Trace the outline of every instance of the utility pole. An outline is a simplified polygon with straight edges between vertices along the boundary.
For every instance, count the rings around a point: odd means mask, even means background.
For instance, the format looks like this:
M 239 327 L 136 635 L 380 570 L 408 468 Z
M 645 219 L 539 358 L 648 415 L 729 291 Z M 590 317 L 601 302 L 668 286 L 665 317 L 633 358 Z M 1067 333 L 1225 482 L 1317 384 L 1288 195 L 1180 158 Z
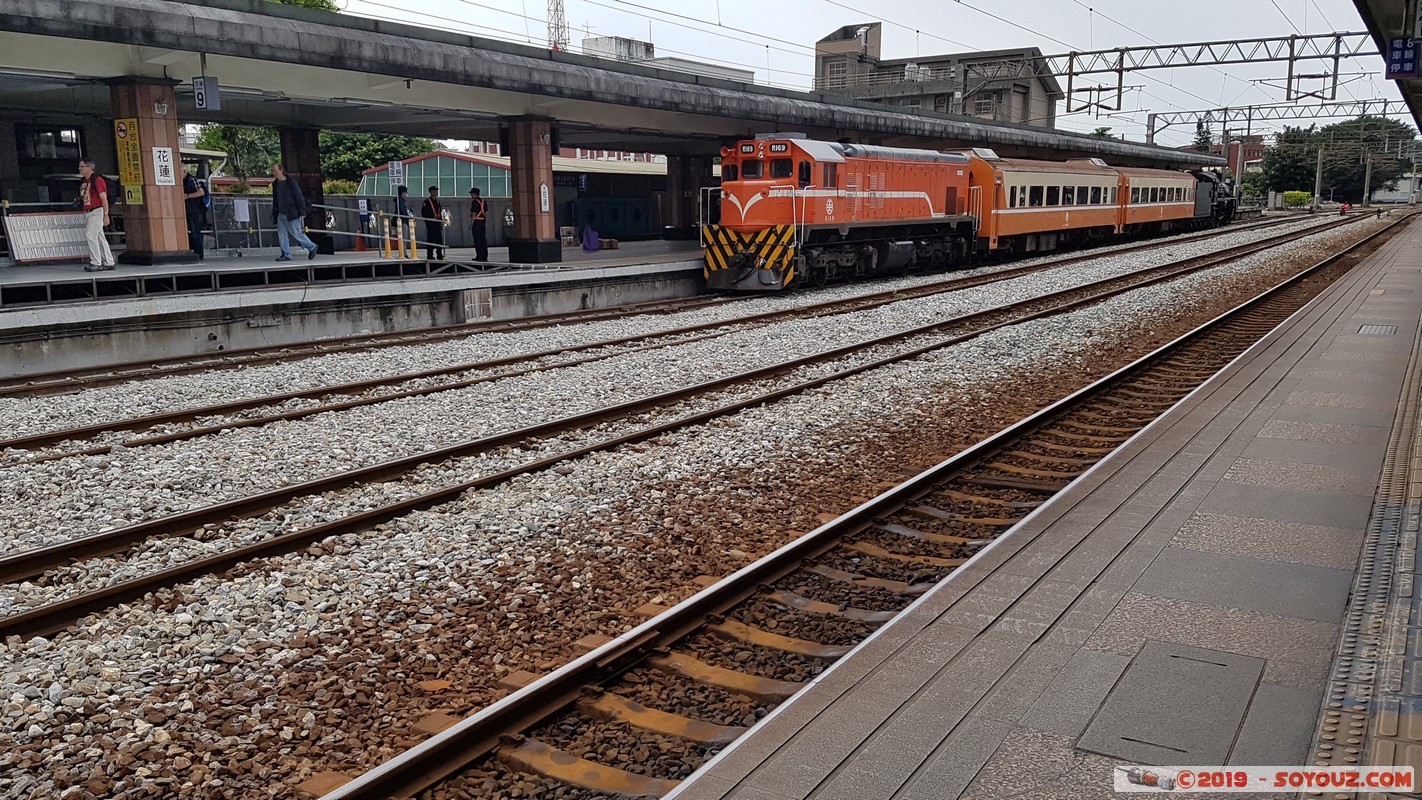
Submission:
M 1373 165 L 1373 154 L 1369 152 L 1366 159 L 1365 179 L 1363 190 L 1363 196 L 1360 205 L 1366 208 L 1370 203 L 1370 195 L 1371 177 Z
M 1321 193 L 1321 189 L 1323 165 L 1323 155 L 1324 151 L 1322 146 L 1320 146 L 1318 154 L 1315 183 L 1311 213 L 1316 213 L 1319 206 L 1319 196 Z

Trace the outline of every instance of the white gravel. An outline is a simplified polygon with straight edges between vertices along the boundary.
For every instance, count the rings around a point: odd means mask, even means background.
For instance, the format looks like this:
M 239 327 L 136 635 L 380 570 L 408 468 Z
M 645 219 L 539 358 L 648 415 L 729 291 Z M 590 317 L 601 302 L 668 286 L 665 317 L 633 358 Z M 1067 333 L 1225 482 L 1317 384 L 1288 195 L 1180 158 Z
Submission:
M 8 643 L 0 654 L 0 797 L 139 797 L 161 785 L 158 796 L 289 796 L 290 785 L 338 760 L 365 766 L 397 750 L 418 711 L 449 706 L 412 689 L 418 679 L 443 675 L 469 684 L 467 702 L 488 702 L 494 679 L 512 669 L 546 670 L 569 653 L 557 643 L 591 632 L 615 633 L 634 622 L 629 611 L 649 599 L 672 602 L 694 590 L 688 579 L 701 572 L 720 574 L 770 549 L 825 510 L 811 490 L 785 492 L 780 487 L 845 486 L 874 473 L 877 455 L 906 430 L 974 430 L 1003 403 L 992 392 L 999 381 L 1030 385 L 1046 374 L 1079 374 L 1101 350 L 1138 348 L 1142 320 L 1167 318 L 1259 265 L 1257 257 L 1061 316 L 1027 323 L 736 415 L 509 482 L 382 526 L 381 535 L 347 535 L 307 552 L 252 565 L 241 578 L 206 577 L 154 602 L 135 603 L 89 618 L 73 636 Z M 833 319 L 787 323 L 660 352 L 643 364 L 631 355 L 537 379 L 533 376 L 287 425 L 107 456 L 0 468 L 0 488 L 13 498 L 0 524 L 34 542 L 213 501 L 219 495 L 338 469 L 671 385 L 816 350 L 847 337 L 911 324 L 1045 290 L 1056 279 L 1037 276 L 1022 285 L 994 286 Z M 289 521 L 296 525 L 321 506 L 368 504 L 526 459 L 529 452 L 505 452 L 422 470 L 418 478 L 311 501 Z M 141 567 L 196 545 L 183 539 L 112 568 Z M 218 537 L 260 536 L 269 519 L 239 523 Z M 1139 267 L 1097 265 L 1071 270 L 1072 278 Z M 581 435 L 537 446 L 542 451 L 588 439 Z M 1318 251 L 1322 236 L 1296 243 L 1297 251 Z M 1357 237 L 1367 222 L 1328 239 Z M 95 390 L 116 403 L 116 389 Z M 659 319 L 649 329 L 680 323 Z
M 1146 255 L 1124 255 L 933 297 L 907 300 L 859 313 L 790 321 L 737 331 L 718 338 L 444 392 L 163 445 L 115 450 L 109 454 L 34 463 L 16 452 L 0 469 L 0 491 L 17 500 L 0 511 L 0 524 L 15 532 L 15 549 L 45 545 L 399 457 L 622 402 L 824 350 L 827 342 L 854 341 L 1041 294 L 1227 245 L 1199 242 Z M 226 373 L 214 373 L 220 384 L 231 377 Z M 69 398 L 47 398 L 61 407 Z

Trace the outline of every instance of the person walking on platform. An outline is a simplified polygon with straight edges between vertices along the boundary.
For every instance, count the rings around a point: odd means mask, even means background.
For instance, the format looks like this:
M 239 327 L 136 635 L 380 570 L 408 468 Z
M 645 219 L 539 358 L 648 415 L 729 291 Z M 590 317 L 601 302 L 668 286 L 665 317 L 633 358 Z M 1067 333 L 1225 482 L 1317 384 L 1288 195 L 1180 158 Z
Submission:
M 471 230 L 475 253 L 474 261 L 483 263 L 488 261 L 488 250 L 486 225 L 487 215 L 487 203 L 482 199 L 479 187 L 474 187 L 470 189 L 471 201 Z
M 303 233 L 302 222 L 308 210 L 308 205 L 300 188 L 295 181 L 288 178 L 281 164 L 273 164 L 271 170 L 274 181 L 272 185 L 272 218 L 277 227 L 279 243 L 281 254 L 276 261 L 292 261 L 289 239 L 293 239 L 308 252 L 308 260 L 316 258 L 317 246 Z
M 444 260 L 445 256 L 444 244 L 443 217 L 443 208 L 439 198 L 439 188 L 432 185 L 429 189 L 429 196 L 422 204 L 420 215 L 424 220 L 426 240 L 427 260 Z
M 90 255 L 90 265 L 84 268 L 90 272 L 115 269 L 115 260 L 105 236 L 104 228 L 111 224 L 107 182 L 102 176 L 96 174 L 94 162 L 84 158 L 79 165 L 81 179 L 79 200 L 80 206 L 86 217 L 86 238 Z
M 190 250 L 196 254 L 199 261 L 204 260 L 203 226 L 206 209 L 206 189 L 201 186 L 184 165 L 182 173 L 182 184 Z

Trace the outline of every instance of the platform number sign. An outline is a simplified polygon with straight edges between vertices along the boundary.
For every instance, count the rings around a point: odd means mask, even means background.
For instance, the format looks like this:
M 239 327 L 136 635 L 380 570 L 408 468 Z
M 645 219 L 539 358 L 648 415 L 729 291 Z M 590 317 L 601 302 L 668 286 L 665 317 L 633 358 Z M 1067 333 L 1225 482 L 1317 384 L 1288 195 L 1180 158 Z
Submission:
M 220 95 L 217 78 L 206 76 L 197 76 L 192 79 L 195 107 L 199 110 L 221 110 Z
M 387 163 L 388 178 L 393 194 L 394 188 L 404 183 L 403 161 L 391 161 Z
M 1416 77 L 1419 71 L 1418 66 L 1418 48 L 1416 40 L 1407 38 L 1394 38 L 1389 41 L 1387 53 L 1387 64 L 1386 79 L 1394 79 Z

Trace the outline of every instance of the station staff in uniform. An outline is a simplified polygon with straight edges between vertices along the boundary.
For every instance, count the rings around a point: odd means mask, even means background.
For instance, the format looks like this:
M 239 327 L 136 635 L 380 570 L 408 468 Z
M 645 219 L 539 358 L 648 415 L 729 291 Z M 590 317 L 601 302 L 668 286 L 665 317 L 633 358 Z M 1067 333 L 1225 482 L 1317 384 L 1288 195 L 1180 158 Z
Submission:
M 104 234 L 104 228 L 111 224 L 107 182 L 102 175 L 96 175 L 94 161 L 85 158 L 78 164 L 81 177 L 80 192 L 80 206 L 86 217 L 86 238 L 90 255 L 90 265 L 84 268 L 90 272 L 115 269 L 115 260 Z
M 474 261 L 483 263 L 488 261 L 488 250 L 486 224 L 487 218 L 487 202 L 482 199 L 480 189 L 473 186 L 470 190 L 471 200 L 471 230 L 475 252 Z
M 427 260 L 444 260 L 444 231 L 443 208 L 439 198 L 439 187 L 430 185 L 428 198 L 422 204 L 420 214 L 425 223 Z

